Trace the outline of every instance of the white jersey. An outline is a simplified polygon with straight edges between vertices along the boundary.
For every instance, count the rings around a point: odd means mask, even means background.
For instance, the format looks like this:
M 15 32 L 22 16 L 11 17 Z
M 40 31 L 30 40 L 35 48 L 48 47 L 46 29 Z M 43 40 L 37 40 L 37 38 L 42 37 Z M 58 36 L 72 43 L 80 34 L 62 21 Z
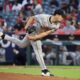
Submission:
M 50 17 L 53 15 L 43 14 L 38 14 L 40 15 L 35 15 L 34 18 L 36 19 L 37 23 L 37 24 L 36 28 L 40 29 L 40 28 L 45 26 L 50 28 L 51 29 L 56 28 L 54 29 L 58 29 L 60 27 L 60 23 L 57 24 L 53 23 L 50 22 Z

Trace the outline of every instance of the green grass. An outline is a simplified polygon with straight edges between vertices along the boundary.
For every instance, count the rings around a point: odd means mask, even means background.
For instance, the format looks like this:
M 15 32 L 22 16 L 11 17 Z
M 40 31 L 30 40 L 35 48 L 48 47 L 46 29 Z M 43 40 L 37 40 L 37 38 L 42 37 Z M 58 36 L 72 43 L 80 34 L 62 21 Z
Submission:
M 58 77 L 62 77 L 71 78 L 80 79 L 80 66 L 50 66 L 48 67 L 51 73 Z M 0 67 L 0 72 L 10 73 L 14 73 L 25 74 L 40 75 L 41 75 L 41 72 L 39 67 L 38 66 L 34 66 L 20 67 L 9 67 L 3 66 L 5 67 Z

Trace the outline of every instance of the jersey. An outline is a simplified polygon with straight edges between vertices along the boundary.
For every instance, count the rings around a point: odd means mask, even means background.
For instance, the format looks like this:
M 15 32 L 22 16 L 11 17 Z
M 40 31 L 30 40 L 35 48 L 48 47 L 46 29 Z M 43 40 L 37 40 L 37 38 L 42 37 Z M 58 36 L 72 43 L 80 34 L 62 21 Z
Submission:
M 50 19 L 52 15 L 44 14 L 38 14 L 40 15 L 35 15 L 34 17 L 37 22 L 36 25 L 37 32 L 38 31 L 43 27 L 49 27 L 51 29 L 58 29 L 60 27 L 60 23 L 54 24 L 56 23 L 52 23 L 51 24 Z

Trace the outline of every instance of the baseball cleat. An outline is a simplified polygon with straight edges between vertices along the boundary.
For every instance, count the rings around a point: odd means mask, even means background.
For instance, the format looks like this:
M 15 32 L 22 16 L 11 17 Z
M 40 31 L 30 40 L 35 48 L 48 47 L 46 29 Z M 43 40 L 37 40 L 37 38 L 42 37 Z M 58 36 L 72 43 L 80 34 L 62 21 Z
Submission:
M 1 31 L 0 33 L 0 39 L 4 39 L 4 35 L 5 36 Z
M 42 70 L 42 76 L 55 76 L 52 74 L 50 74 L 48 70 Z

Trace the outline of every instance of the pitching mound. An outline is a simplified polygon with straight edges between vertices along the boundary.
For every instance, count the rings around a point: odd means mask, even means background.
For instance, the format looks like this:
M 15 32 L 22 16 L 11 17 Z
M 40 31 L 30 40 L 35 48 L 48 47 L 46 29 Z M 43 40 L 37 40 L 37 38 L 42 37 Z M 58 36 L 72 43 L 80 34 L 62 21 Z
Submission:
M 56 77 L 47 77 L 39 76 L 27 75 L 17 74 L 5 73 L 0 73 L 0 80 L 75 80 L 73 79 L 64 78 Z

